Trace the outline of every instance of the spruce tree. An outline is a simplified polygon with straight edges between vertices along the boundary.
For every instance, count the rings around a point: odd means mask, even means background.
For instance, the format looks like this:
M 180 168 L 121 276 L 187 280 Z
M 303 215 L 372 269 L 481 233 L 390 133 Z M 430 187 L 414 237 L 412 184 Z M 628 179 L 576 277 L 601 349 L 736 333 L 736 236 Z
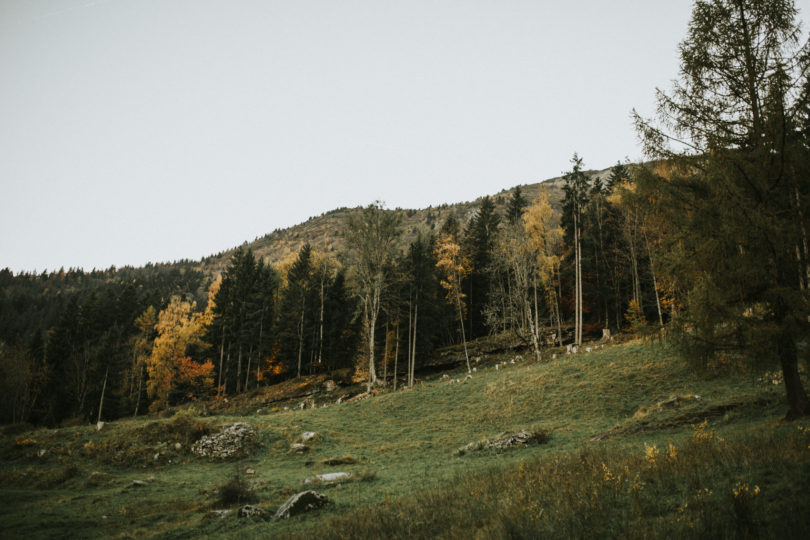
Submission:
M 507 222 L 512 225 L 515 225 L 519 223 L 524 210 L 528 205 L 528 201 L 523 196 L 520 186 L 517 186 L 512 193 L 512 194 L 507 205 L 506 214 Z
M 464 251 L 471 264 L 471 271 L 463 286 L 463 291 L 467 296 L 469 308 L 468 312 L 470 340 L 488 333 L 485 323 L 484 310 L 489 298 L 489 292 L 492 275 L 491 264 L 500 221 L 500 216 L 496 213 L 494 204 L 489 197 L 485 196 L 482 200 L 478 209 L 465 230 Z

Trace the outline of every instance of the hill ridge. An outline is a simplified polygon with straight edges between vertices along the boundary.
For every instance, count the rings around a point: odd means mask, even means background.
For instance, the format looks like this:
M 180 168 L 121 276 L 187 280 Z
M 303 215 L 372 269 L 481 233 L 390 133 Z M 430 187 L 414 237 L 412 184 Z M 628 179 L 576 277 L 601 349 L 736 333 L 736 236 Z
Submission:
M 362 206 L 350 207 L 339 207 L 309 218 L 305 221 L 282 229 L 277 229 L 251 241 L 245 241 L 240 245 L 203 258 L 200 262 L 200 269 L 208 274 L 217 275 L 223 271 L 233 253 L 240 247 L 250 249 L 266 263 L 276 265 L 291 260 L 305 243 L 309 243 L 316 252 L 337 255 L 343 249 L 342 228 L 348 215 L 359 210 Z M 418 230 L 423 229 L 431 230 L 440 227 L 452 213 L 463 225 L 471 218 L 483 198 L 488 195 L 495 204 L 496 212 L 504 214 L 509 197 L 519 187 L 527 201 L 532 201 L 542 188 L 548 192 L 553 208 L 559 212 L 562 205 L 563 193 L 562 188 L 563 176 L 558 176 L 533 183 L 516 185 L 492 194 L 482 195 L 473 200 L 442 204 L 418 209 L 397 207 L 393 210 L 404 213 L 400 243 L 403 247 L 415 237 Z M 589 170 L 585 172 L 590 178 L 605 178 L 611 168 Z

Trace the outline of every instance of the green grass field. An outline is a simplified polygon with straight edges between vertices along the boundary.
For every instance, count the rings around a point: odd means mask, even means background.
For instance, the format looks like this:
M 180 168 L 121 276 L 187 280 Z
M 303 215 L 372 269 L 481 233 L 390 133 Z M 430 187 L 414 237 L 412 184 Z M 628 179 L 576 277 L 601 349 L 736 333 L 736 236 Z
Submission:
M 27 431 L 5 428 L 0 471 L 0 518 L 3 538 L 76 537 L 461 537 L 506 538 L 547 536 L 630 537 L 686 536 L 801 537 L 810 527 L 810 420 L 788 423 L 781 420 L 785 410 L 783 389 L 766 376 L 727 368 L 702 374 L 683 362 L 665 345 L 633 342 L 579 354 L 537 363 L 521 361 L 495 369 L 494 364 L 515 358 L 505 354 L 485 357 L 470 381 L 452 384 L 435 373 L 412 389 L 386 393 L 356 402 L 304 410 L 275 410 L 248 403 L 242 408 L 255 414 L 195 417 L 192 409 L 164 418 L 153 417 L 111 422 L 100 433 L 92 426 Z M 254 504 L 272 513 L 314 473 L 353 472 L 357 481 L 315 488 L 332 499 L 328 507 L 284 521 L 237 517 L 211 518 L 208 511 L 223 508 L 219 488 L 239 474 L 254 486 Z M 193 457 L 189 445 L 203 433 L 239 420 L 256 427 L 260 439 L 247 457 L 222 462 Z M 543 430 L 551 436 L 547 443 L 500 451 L 485 450 L 458 456 L 456 451 L 468 443 L 523 429 Z M 305 430 L 318 433 L 308 455 L 289 454 L 290 444 Z M 323 461 L 345 456 L 356 463 L 331 466 Z M 144 486 L 132 487 L 134 479 L 146 481 Z M 448 374 L 463 381 L 464 371 Z

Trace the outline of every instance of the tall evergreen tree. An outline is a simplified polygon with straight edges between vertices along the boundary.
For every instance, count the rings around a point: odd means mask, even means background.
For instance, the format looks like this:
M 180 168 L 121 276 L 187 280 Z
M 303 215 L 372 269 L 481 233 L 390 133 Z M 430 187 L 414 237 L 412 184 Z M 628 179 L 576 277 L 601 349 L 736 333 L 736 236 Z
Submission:
M 588 178 L 582 169 L 582 159 L 575 153 L 571 161 L 573 169 L 564 176 L 564 188 L 565 197 L 563 205 L 563 217 L 562 222 L 573 250 L 571 263 L 574 271 L 574 291 L 575 303 L 574 307 L 575 321 L 575 331 L 574 342 L 578 345 L 582 343 L 583 319 L 582 258 L 582 244 L 583 214 L 588 200 L 589 188 Z
M 525 209 L 528 205 L 528 201 L 523 196 L 520 186 L 517 186 L 512 193 L 512 194 L 507 205 L 506 214 L 507 222 L 512 225 L 520 223 L 521 218 Z
M 485 196 L 482 200 L 478 209 L 468 225 L 465 234 L 463 248 L 471 266 L 471 272 L 463 284 L 463 288 L 468 300 L 469 309 L 467 314 L 468 318 L 469 338 L 479 337 L 487 334 L 485 308 L 488 301 L 492 274 L 492 264 L 494 248 L 500 222 L 500 216 L 496 213 L 494 204 L 489 197 Z
M 732 347 L 759 359 L 770 359 L 781 364 L 790 418 L 810 414 L 810 402 L 799 378 L 797 342 L 807 338 L 810 299 L 807 292 L 806 221 L 810 191 L 806 118 L 803 114 L 810 88 L 810 44 L 798 42 L 801 35 L 794 3 L 789 0 L 718 0 L 696 2 L 686 39 L 681 44 L 681 77 L 672 93 L 658 92 L 660 121 L 657 125 L 636 116 L 636 123 L 650 156 L 669 160 L 665 174 L 643 173 L 638 180 L 642 200 L 647 202 L 667 226 L 665 271 L 681 285 L 684 308 L 677 319 L 689 350 L 705 358 Z

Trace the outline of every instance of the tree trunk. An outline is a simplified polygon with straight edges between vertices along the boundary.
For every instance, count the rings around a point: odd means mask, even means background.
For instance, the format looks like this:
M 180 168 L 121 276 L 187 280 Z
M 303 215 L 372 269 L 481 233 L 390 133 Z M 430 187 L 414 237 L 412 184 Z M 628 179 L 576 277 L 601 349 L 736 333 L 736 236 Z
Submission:
M 459 312 L 461 330 L 466 362 L 468 369 L 468 373 L 472 372 L 466 343 L 466 339 L 463 321 L 463 313 L 461 307 L 460 296 L 456 292 L 456 299 Z
M 390 321 L 386 320 L 385 329 L 384 353 L 383 366 L 383 385 L 387 384 L 387 366 L 389 350 L 390 343 L 389 336 L 389 322 Z
M 418 310 L 418 295 L 417 293 L 416 302 L 414 308 L 413 335 L 412 356 L 410 364 L 409 379 L 409 386 L 412 387 L 414 382 L 415 363 L 416 355 L 417 330 Z
M 397 320 L 396 343 L 395 354 L 394 358 L 393 379 L 393 390 L 396 391 L 397 381 L 398 356 L 399 346 L 399 336 L 400 324 Z
M 786 420 L 793 420 L 797 418 L 810 415 L 810 402 L 802 384 L 798 370 L 797 350 L 795 342 L 793 337 L 789 331 L 783 331 L 776 344 L 779 357 L 782 369 L 788 404 L 788 410 L 786 416 Z
M 563 338 L 561 328 L 561 311 L 559 306 L 559 302 L 562 294 L 561 278 L 559 268 L 555 268 L 552 272 L 556 273 L 557 279 L 557 290 L 554 291 L 555 309 L 556 307 L 558 330 L 558 336 L 559 346 L 562 347 L 563 345 Z M 553 274 L 552 277 L 553 280 Z
M 241 392 L 241 374 L 242 352 L 242 344 L 240 343 L 238 351 L 237 365 L 236 384 L 236 392 L 237 394 Z
M 303 341 L 304 316 L 305 304 L 305 297 L 302 293 L 302 302 L 301 313 L 298 326 L 298 334 L 299 342 L 297 364 L 297 377 L 300 378 L 301 376 Z
M 367 390 L 370 391 L 372 387 L 377 381 L 375 366 L 375 330 L 377 315 L 377 313 L 372 309 L 369 315 L 368 332 L 369 360 L 369 376 L 367 386 Z
M 644 235 L 645 243 L 650 261 L 650 269 L 652 277 L 657 309 L 659 321 L 659 325 L 663 328 L 663 322 L 661 306 L 659 293 L 657 289 L 657 282 L 655 272 L 654 262 L 650 247 L 649 241 L 645 230 Z
M 579 223 L 575 215 L 574 220 L 574 252 L 576 291 L 576 313 L 574 333 L 574 342 L 578 345 L 582 345 L 582 246 L 580 245 L 579 230 Z
M 406 380 L 408 381 L 408 386 L 410 383 L 410 370 L 412 354 L 412 348 L 411 350 L 412 341 L 411 337 L 412 333 L 412 302 L 410 292 L 409 295 L 409 318 L 408 320 L 407 357 Z
M 223 326 L 222 333 L 222 338 L 221 342 L 220 355 L 219 370 L 217 386 L 217 397 L 224 390 L 222 386 L 223 374 L 223 362 L 224 354 L 225 332 L 225 326 Z
M 104 398 L 109 370 L 108 366 L 105 371 L 105 375 L 101 394 L 100 399 L 98 415 L 97 420 L 97 425 L 101 421 L 101 417 L 102 413 Z
M 525 315 L 528 321 L 530 328 L 530 332 L 532 336 L 533 345 L 536 358 L 537 362 L 541 360 L 541 355 L 538 340 L 538 329 L 533 320 L 531 310 L 531 306 L 527 301 L 524 305 L 526 306 L 525 312 L 526 311 Z
M 138 390 L 137 393 L 136 404 L 133 416 L 137 417 L 139 408 L 140 401 L 141 397 L 142 389 L 143 376 L 144 366 L 140 365 L 139 368 Z
M 263 321 L 265 309 L 264 304 L 262 308 L 262 313 L 260 319 L 260 327 L 258 343 L 257 358 L 257 363 L 256 367 L 257 373 L 257 389 L 258 387 L 259 374 L 261 369 L 262 354 L 263 350 L 262 346 L 263 340 Z
M 251 345 L 249 351 L 248 357 L 248 361 L 245 373 L 245 381 L 243 389 L 246 392 L 248 389 L 248 387 L 250 372 L 251 363 L 253 351 L 253 345 Z
M 324 264 L 324 271 L 322 275 L 320 291 L 320 305 L 319 328 L 319 343 L 317 359 L 318 364 L 322 364 L 323 335 L 324 333 L 324 314 L 325 294 L 324 289 L 325 285 L 326 273 L 325 262 Z

